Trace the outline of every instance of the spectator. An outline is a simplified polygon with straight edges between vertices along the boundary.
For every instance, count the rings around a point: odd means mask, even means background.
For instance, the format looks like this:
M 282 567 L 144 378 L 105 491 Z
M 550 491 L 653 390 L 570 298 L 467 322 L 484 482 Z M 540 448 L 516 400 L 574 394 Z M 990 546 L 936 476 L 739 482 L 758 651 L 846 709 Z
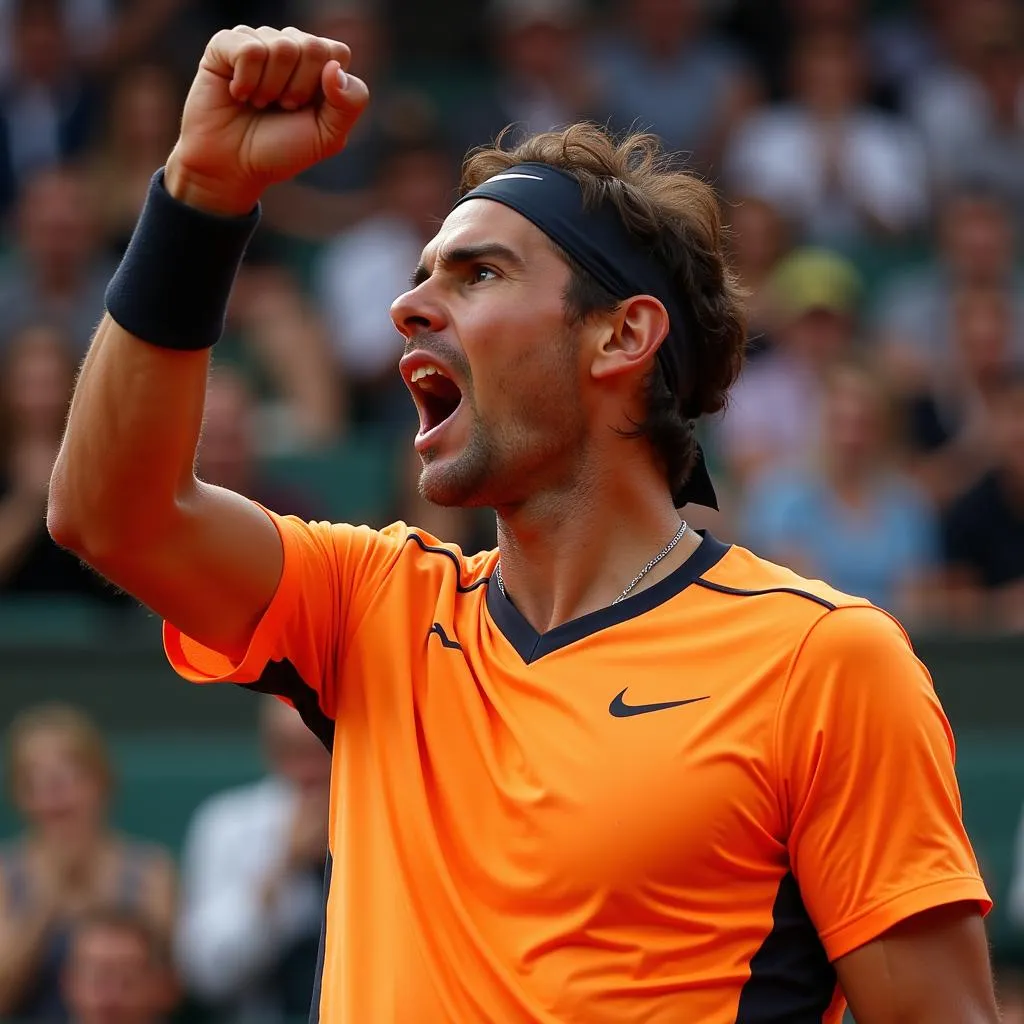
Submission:
M 955 58 L 915 81 L 908 91 L 906 107 L 921 129 L 928 148 L 930 167 L 939 189 L 946 191 L 965 181 L 982 181 L 1011 198 L 1019 227 L 1024 225 L 1024 192 L 1019 171 L 1024 155 L 1024 25 L 1019 4 L 1012 0 L 974 0 L 969 4 L 951 4 L 952 32 L 957 41 Z
M 307 520 L 321 518 L 314 502 L 306 495 L 278 485 L 263 475 L 257 453 L 258 414 L 254 394 L 245 377 L 234 367 L 217 365 L 213 369 L 207 387 L 202 436 L 198 456 L 198 468 L 201 478 L 208 482 L 245 495 L 280 514 L 297 516 Z
M 742 488 L 760 473 L 784 465 L 805 465 L 816 452 L 816 439 L 821 416 L 823 378 L 831 364 L 852 352 L 856 309 L 861 287 L 858 275 L 851 265 L 831 252 L 805 249 L 792 253 L 777 268 L 770 284 L 777 316 L 773 334 L 775 348 L 747 365 L 732 392 L 731 401 L 716 427 L 718 447 L 732 477 Z
M 140 64 L 127 69 L 116 82 L 108 102 L 104 136 L 89 165 L 95 194 L 98 198 L 102 232 L 113 253 L 120 256 L 126 247 L 145 199 L 152 175 L 166 160 L 177 137 L 182 99 L 178 81 L 167 68 L 156 64 Z
M 29 709 L 16 718 L 9 731 L 7 776 L 14 804 L 27 823 L 26 835 L 0 849 L 0 1015 L 39 1024 L 66 1021 L 68 1010 L 62 995 L 61 979 L 68 965 L 69 942 L 76 920 L 100 905 L 114 905 L 143 913 L 160 935 L 168 935 L 174 911 L 174 873 L 169 856 L 161 849 L 119 836 L 106 822 L 114 774 L 105 745 L 95 725 L 79 712 L 56 704 Z
M 260 236 L 256 238 L 239 273 L 230 299 L 225 333 L 215 352 L 215 362 L 230 364 L 240 368 L 256 387 L 261 424 L 257 445 L 261 453 L 285 453 L 317 448 L 336 440 L 344 430 L 346 394 L 341 366 L 337 365 L 325 323 L 318 308 L 304 295 L 291 271 L 259 248 Z
M 1013 632 L 1024 632 L 1024 365 L 1004 372 L 990 392 L 994 443 L 997 455 L 996 466 L 949 507 L 944 516 L 943 525 L 951 614 L 954 622 L 972 626 L 986 626 Z
M 310 733 L 295 712 L 274 698 L 266 698 L 262 715 L 262 735 L 270 774 L 261 781 L 216 796 L 199 808 L 188 832 L 183 863 L 184 908 L 177 939 L 178 960 L 186 986 L 196 997 L 212 1004 L 218 1022 L 243 1021 L 279 1022 L 308 1013 L 323 914 L 323 879 L 327 854 L 327 822 L 331 761 L 319 740 Z
M 455 149 L 462 152 L 492 140 L 506 127 L 514 125 L 517 136 L 553 129 L 596 114 L 596 82 L 581 50 L 584 8 L 579 0 L 491 0 L 488 23 L 499 70 L 492 87 L 481 91 L 460 115 Z
M 111 0 L 62 0 L 59 6 L 69 43 L 73 46 L 76 62 L 96 52 L 97 44 L 106 39 L 112 21 Z M 14 50 L 16 46 L 16 17 L 22 5 L 19 0 L 0 0 L 0 83 L 6 81 L 11 73 L 14 62 Z
M 908 403 L 910 438 L 916 473 L 938 506 L 943 506 L 977 480 L 992 459 L 991 395 L 1013 360 L 1013 313 L 1010 296 L 1004 290 L 988 286 L 967 287 L 951 297 L 953 346 L 952 360 L 933 369 L 931 386 L 911 396 Z
M 829 30 L 812 32 L 797 41 L 792 64 L 793 100 L 755 113 L 737 129 L 725 159 L 726 177 L 733 190 L 758 195 L 776 203 L 809 242 L 850 249 L 872 237 L 901 236 L 921 226 L 928 207 L 928 187 L 922 150 L 914 133 L 905 123 L 866 106 L 863 42 L 856 35 Z
M 747 295 L 746 307 L 748 333 L 750 340 L 748 358 L 771 348 L 771 330 L 777 314 L 773 306 L 771 282 L 772 275 L 789 246 L 788 229 L 778 209 L 769 202 L 754 196 L 740 196 L 732 199 L 726 206 L 729 216 L 731 265 Z
M 42 171 L 25 186 L 18 203 L 16 245 L 13 264 L 0 277 L 0 341 L 27 324 L 43 321 L 59 324 L 68 337 L 77 356 L 84 353 L 104 309 L 104 290 L 113 270 L 112 263 L 101 256 L 97 206 L 87 178 L 79 171 L 65 167 Z
M 594 63 L 601 73 L 599 105 L 609 114 L 612 125 L 619 129 L 650 129 L 664 140 L 668 149 L 685 151 L 699 167 L 716 170 L 726 140 L 757 99 L 757 85 L 740 57 L 725 44 L 708 35 L 700 0 L 622 0 L 614 31 L 597 47 Z
M 88 141 L 94 110 L 94 99 L 77 71 L 62 5 L 58 0 L 13 0 L 14 8 L 10 16 L 13 66 L 6 82 L 0 85 L 0 218 L 4 214 L 25 182 L 38 171 L 62 162 L 80 152 Z
M 117 908 L 100 908 L 89 913 L 76 923 L 70 941 L 70 951 L 63 979 L 63 988 L 70 1015 L 70 1024 L 155 1024 L 164 1019 L 177 998 L 170 965 L 166 938 L 157 933 L 143 915 Z
M 947 199 L 940 209 L 939 249 L 935 257 L 922 267 L 911 268 L 896 276 L 879 298 L 874 316 L 876 336 L 884 354 L 888 374 L 899 390 L 918 391 L 933 386 L 936 371 L 945 376 L 952 365 L 955 347 L 950 330 L 954 322 L 953 299 L 963 290 L 983 288 L 1003 290 L 1013 306 L 1012 350 L 1024 356 L 1024 276 L 1014 268 L 1014 234 L 1007 208 L 993 193 L 968 187 Z
M 388 314 L 391 301 L 408 287 L 409 276 L 449 205 L 454 187 L 454 171 L 447 150 L 438 144 L 430 131 L 418 136 L 392 139 L 378 173 L 379 211 L 340 236 L 321 253 L 316 271 L 316 293 L 326 316 L 334 347 L 351 387 L 352 414 L 354 423 L 404 427 L 415 422 L 414 407 L 396 369 L 404 345 Z
M 821 431 L 820 463 L 816 466 L 768 474 L 755 488 L 746 506 L 744 533 L 753 549 L 812 578 L 821 578 L 842 591 L 862 596 L 901 617 L 904 622 L 921 621 L 926 609 L 926 599 L 938 565 L 938 531 L 934 513 L 923 495 L 893 465 L 892 417 L 882 383 L 875 374 L 853 363 L 838 364 L 827 375 Z
M 295 5 L 295 21 L 305 32 L 346 41 L 352 52 L 351 71 L 365 81 L 375 99 L 356 123 L 341 154 L 315 165 L 296 179 L 270 188 L 263 198 L 265 223 L 285 236 L 318 243 L 330 239 L 373 211 L 377 198 L 373 187 L 386 135 L 400 126 L 434 116 L 433 107 L 423 95 L 398 88 L 392 81 L 386 30 L 379 13 L 377 0 L 300 0 Z
M 115 605 L 134 606 L 134 601 L 113 588 L 50 538 L 45 525 L 45 510 L 50 475 L 63 432 L 76 363 L 60 330 L 38 324 L 17 334 L 0 361 L 0 595 L 58 594 L 82 596 Z

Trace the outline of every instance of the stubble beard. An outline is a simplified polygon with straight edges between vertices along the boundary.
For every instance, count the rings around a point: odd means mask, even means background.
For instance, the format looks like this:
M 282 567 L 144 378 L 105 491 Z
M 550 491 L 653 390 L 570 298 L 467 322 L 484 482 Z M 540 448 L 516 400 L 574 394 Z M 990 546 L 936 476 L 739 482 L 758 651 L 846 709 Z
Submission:
M 430 503 L 445 507 L 481 507 L 489 504 L 487 497 L 488 484 L 495 474 L 497 459 L 496 447 L 488 433 L 476 418 L 469 440 L 463 450 L 445 464 L 438 464 L 436 455 L 428 450 L 422 454 L 423 465 L 419 482 L 419 490 L 422 497 Z

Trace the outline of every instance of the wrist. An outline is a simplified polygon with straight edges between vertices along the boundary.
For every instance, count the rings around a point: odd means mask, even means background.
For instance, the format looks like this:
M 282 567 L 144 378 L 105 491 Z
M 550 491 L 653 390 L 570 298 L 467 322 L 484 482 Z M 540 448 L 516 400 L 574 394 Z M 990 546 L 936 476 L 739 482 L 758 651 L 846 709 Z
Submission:
M 239 217 L 251 214 L 261 198 L 258 190 L 232 185 L 218 178 L 199 175 L 183 166 L 176 152 L 172 150 L 164 170 L 164 187 L 170 196 L 182 203 L 206 213 L 224 217 Z

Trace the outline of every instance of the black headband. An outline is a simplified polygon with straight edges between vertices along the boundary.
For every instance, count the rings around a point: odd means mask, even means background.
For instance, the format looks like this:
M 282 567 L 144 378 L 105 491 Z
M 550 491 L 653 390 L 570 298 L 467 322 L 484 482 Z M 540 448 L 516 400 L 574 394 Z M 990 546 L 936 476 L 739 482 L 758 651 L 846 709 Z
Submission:
M 684 408 L 689 396 L 688 350 L 685 328 L 687 322 L 678 294 L 664 266 L 631 237 L 615 209 L 606 202 L 592 209 L 586 208 L 578 180 L 569 173 L 542 163 L 521 163 L 499 173 L 461 197 L 455 206 L 473 198 L 487 198 L 503 204 L 527 218 L 618 299 L 647 294 L 661 300 L 669 316 L 669 332 L 658 350 L 656 358 L 670 392 L 675 396 L 681 413 L 689 418 Z M 696 462 L 688 479 L 673 496 L 676 508 L 692 502 L 718 509 L 717 499 L 699 444 Z

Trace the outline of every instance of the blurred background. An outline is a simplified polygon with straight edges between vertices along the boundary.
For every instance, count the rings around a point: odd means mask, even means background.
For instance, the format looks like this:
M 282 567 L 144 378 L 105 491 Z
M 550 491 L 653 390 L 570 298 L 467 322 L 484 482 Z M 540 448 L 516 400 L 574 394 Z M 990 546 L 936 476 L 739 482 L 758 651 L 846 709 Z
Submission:
M 735 266 L 749 292 L 751 355 L 728 410 L 700 428 L 723 502 L 720 515 L 694 509 L 693 523 L 892 610 L 908 625 L 956 730 L 966 820 L 997 904 L 989 923 L 1007 1022 L 1024 1019 L 1024 425 L 1024 12 L 1018 0 L 455 0 L 429 6 L 405 0 L 0 0 L 0 717 L 5 797 L 0 809 L 0 1020 L 149 1024 L 159 1020 L 274 1023 L 305 1018 L 318 943 L 328 758 L 287 709 L 231 687 L 198 689 L 175 680 L 161 658 L 158 622 L 51 545 L 43 524 L 46 489 L 77 364 L 101 314 L 104 287 L 128 240 L 150 178 L 173 145 L 183 97 L 208 35 L 239 22 L 299 27 L 350 42 L 353 70 L 369 82 L 374 101 L 343 154 L 266 195 L 264 218 L 238 280 L 210 388 L 200 474 L 287 514 L 383 524 L 399 517 L 473 550 L 494 544 L 489 517 L 426 506 L 415 493 L 414 410 L 395 369 L 401 344 L 387 311 L 450 205 L 464 150 L 491 140 L 507 123 L 534 132 L 586 117 L 620 129 L 648 128 L 721 191 Z

